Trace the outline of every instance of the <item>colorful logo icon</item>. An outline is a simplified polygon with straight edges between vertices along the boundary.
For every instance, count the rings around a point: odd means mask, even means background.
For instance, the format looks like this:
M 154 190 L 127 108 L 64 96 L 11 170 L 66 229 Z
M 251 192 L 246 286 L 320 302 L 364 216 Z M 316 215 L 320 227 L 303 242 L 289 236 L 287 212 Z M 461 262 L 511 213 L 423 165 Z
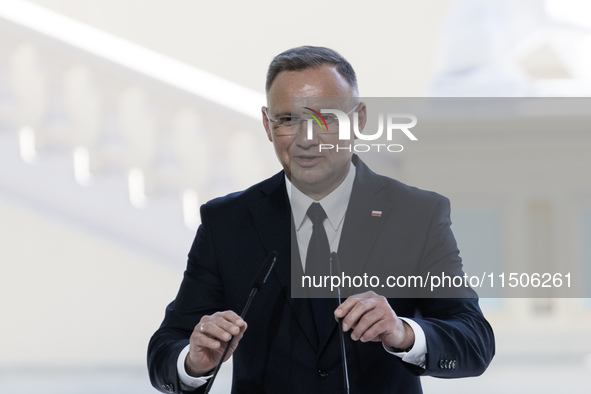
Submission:
M 311 108 L 307 107 L 301 107 L 303 108 L 310 111 L 314 113 L 314 114 L 306 112 L 303 113 L 307 115 L 308 115 L 314 119 L 319 126 L 320 126 L 321 130 L 325 130 L 322 124 L 319 119 L 320 118 L 326 127 L 327 132 L 328 130 L 328 126 L 325 119 L 324 118 L 320 113 Z

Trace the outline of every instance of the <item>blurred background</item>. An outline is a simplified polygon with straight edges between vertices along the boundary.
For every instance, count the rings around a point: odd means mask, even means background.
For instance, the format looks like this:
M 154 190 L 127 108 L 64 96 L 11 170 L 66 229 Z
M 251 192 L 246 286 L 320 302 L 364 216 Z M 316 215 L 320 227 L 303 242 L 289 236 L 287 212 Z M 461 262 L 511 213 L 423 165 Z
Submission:
M 144 360 L 148 340 L 163 318 L 164 308 L 176 294 L 199 217 L 198 206 L 211 198 L 244 188 L 280 170 L 260 121 L 260 107 L 265 104 L 264 83 L 267 66 L 275 55 L 290 47 L 309 44 L 332 47 L 344 55 L 356 69 L 362 97 L 588 97 L 591 92 L 591 5 L 587 0 L 446 0 L 334 1 L 285 4 L 267 0 L 248 2 L 206 2 L 190 0 L 0 0 L 0 350 L 0 393 L 151 393 Z M 475 260 L 510 273 L 557 260 L 591 282 L 591 129 L 565 133 L 501 132 L 497 135 L 462 132 L 426 136 L 413 156 L 397 155 L 391 164 L 402 181 L 449 196 L 452 202 L 454 229 L 466 265 Z M 423 379 L 425 393 L 556 393 L 588 393 L 591 386 L 591 302 L 586 299 L 547 299 L 483 299 L 481 304 L 497 335 L 497 356 L 483 377 L 458 380 Z M 215 386 L 216 393 L 229 393 L 231 373 L 227 362 Z

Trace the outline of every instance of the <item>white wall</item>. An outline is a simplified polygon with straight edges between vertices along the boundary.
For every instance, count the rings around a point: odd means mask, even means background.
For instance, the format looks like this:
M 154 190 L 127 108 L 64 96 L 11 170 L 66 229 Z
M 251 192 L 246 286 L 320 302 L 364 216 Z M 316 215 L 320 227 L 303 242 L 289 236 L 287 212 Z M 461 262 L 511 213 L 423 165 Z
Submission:
M 0 238 L 1 242 L 0 309 L 2 313 L 2 334 L 0 338 L 0 367 L 35 367 L 118 365 L 140 365 L 144 363 L 148 339 L 161 322 L 166 304 L 173 299 L 181 279 L 181 273 L 167 265 L 96 236 L 73 224 L 62 222 L 56 217 L 17 202 L 0 198 Z
M 352 63 L 357 71 L 361 96 L 421 96 L 426 89 L 439 27 L 450 0 L 429 0 L 311 1 L 286 2 L 270 0 L 244 1 L 144 0 L 35 0 L 33 2 L 63 14 L 256 90 L 263 92 L 266 70 L 271 59 L 283 50 L 300 45 L 321 45 L 336 49 Z

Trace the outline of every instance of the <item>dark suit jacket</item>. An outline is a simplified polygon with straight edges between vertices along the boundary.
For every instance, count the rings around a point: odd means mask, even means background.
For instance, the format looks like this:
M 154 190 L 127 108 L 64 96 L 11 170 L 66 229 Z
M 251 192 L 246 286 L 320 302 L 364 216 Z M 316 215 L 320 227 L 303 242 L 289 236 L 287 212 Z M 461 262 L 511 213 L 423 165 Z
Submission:
M 244 191 L 210 201 L 201 208 L 202 222 L 190 251 L 187 268 L 177 297 L 167 308 L 164 321 L 149 343 L 148 364 L 152 385 L 162 391 L 182 393 L 176 370 L 176 361 L 180 352 L 189 342 L 190 334 L 203 315 L 230 309 L 239 314 L 247 299 L 253 279 L 267 254 L 276 249 L 278 258 L 270 278 L 258 294 L 247 316 L 248 328 L 233 357 L 233 393 L 335 393 L 342 390 L 341 360 L 336 322 L 328 336 L 317 338 L 309 300 L 290 297 L 291 212 L 285 186 L 284 173 L 280 173 Z M 376 264 L 390 264 L 395 275 L 439 270 L 462 276 L 461 259 L 450 227 L 449 200 L 435 193 L 423 191 L 375 174 L 356 155 L 353 159 L 357 172 L 339 246 L 339 255 L 344 267 L 356 267 L 360 273 Z M 422 393 L 418 374 L 449 378 L 479 375 L 486 369 L 494 354 L 494 339 L 492 329 L 481 313 L 476 298 L 441 299 L 409 298 L 392 298 L 388 301 L 399 316 L 412 317 L 424 330 L 428 349 L 426 369 L 411 365 L 386 352 L 380 343 L 354 343 L 346 333 L 346 343 L 351 393 Z M 381 218 L 372 217 L 371 210 L 382 210 Z

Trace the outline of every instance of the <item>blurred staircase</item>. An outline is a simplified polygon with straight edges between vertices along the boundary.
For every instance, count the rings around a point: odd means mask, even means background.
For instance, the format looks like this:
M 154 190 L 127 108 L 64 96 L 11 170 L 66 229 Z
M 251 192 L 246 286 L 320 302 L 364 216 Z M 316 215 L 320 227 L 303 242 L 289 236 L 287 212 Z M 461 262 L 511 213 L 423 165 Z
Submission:
M 170 263 L 184 265 L 187 248 L 199 223 L 199 204 L 219 195 L 244 188 L 279 168 L 271 150 L 267 146 L 260 120 L 260 106 L 266 102 L 263 95 L 22 0 L 3 0 L 0 6 L 0 198 L 11 200 L 42 213 L 75 224 L 84 231 L 90 231 Z

